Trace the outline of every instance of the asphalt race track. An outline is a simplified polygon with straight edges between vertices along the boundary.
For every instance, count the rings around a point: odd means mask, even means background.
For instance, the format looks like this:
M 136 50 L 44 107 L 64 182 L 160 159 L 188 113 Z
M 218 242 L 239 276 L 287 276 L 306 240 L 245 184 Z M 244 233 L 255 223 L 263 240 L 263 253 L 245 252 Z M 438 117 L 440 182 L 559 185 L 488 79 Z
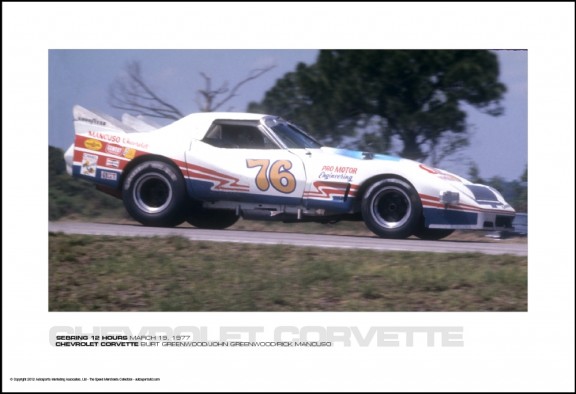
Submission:
M 475 252 L 487 254 L 507 254 L 527 256 L 527 244 L 456 241 L 427 241 L 415 239 L 399 240 L 382 239 L 375 237 L 307 234 L 293 233 L 223 230 L 203 230 L 189 227 L 175 228 L 164 228 L 148 227 L 130 224 L 109 224 L 78 222 L 49 222 L 49 232 L 60 232 L 70 234 L 153 237 L 154 236 L 180 236 L 191 240 L 219 242 L 230 242 L 274 245 L 279 244 L 314 247 L 357 249 L 365 249 L 383 251 L 400 251 L 449 253 L 466 253 Z

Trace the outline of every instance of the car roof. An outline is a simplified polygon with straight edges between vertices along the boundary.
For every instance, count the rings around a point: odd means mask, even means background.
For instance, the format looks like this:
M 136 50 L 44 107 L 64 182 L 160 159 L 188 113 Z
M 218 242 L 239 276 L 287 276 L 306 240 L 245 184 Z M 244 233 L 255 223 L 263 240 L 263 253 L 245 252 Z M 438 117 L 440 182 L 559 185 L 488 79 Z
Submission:
M 159 133 L 171 132 L 172 131 L 178 134 L 183 133 L 194 138 L 201 139 L 203 138 L 212 123 L 217 120 L 229 120 L 252 121 L 258 121 L 269 115 L 237 112 L 206 112 L 204 113 L 194 113 L 186 116 L 156 131 Z
M 195 120 L 212 120 L 210 121 L 219 120 L 259 120 L 268 115 L 251 113 L 233 112 L 205 112 L 203 113 L 194 113 L 187 116 L 182 119 L 189 118 Z

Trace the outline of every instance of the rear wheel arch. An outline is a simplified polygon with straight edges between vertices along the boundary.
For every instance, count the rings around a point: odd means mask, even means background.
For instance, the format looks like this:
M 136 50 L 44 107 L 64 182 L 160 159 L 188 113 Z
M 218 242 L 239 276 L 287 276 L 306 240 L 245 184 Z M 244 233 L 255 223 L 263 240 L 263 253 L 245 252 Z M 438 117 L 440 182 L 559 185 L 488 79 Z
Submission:
M 123 170 L 122 173 L 118 188 L 120 192 L 121 191 L 127 178 L 133 170 L 135 168 L 142 163 L 148 161 L 160 161 L 172 166 L 176 170 L 184 177 L 184 175 L 178 165 L 168 158 L 164 156 L 159 155 L 147 154 L 148 155 L 139 156 L 130 161 Z
M 145 225 L 150 226 L 172 227 L 181 224 L 186 219 L 186 206 L 188 200 L 184 178 L 179 168 L 168 160 L 158 160 L 152 156 L 148 156 L 135 162 L 124 171 L 125 176 L 122 181 L 122 199 L 127 210 L 134 219 Z

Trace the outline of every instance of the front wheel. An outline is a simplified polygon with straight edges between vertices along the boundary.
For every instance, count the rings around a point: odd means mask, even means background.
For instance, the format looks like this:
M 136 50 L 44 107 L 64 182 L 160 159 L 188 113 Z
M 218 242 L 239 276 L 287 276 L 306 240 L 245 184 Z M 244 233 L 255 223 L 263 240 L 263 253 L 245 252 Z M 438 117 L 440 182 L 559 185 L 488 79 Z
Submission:
M 186 192 L 183 178 L 179 171 L 172 166 L 162 161 L 148 161 L 139 164 L 129 173 L 123 184 L 122 196 L 125 207 L 130 215 L 136 220 L 146 226 L 172 227 L 184 223 L 185 213 Z
M 387 178 L 374 183 L 366 192 L 362 201 L 362 214 L 366 225 L 369 229 L 380 237 L 398 239 L 406 238 L 412 235 L 417 228 L 422 212 L 422 206 L 418 195 L 414 188 L 407 182 L 403 180 L 395 178 Z

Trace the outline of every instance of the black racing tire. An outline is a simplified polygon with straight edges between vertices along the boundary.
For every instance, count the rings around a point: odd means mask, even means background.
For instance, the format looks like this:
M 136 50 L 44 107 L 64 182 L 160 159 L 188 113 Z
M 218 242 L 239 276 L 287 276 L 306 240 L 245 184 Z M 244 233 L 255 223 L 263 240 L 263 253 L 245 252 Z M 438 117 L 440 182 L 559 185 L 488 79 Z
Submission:
M 161 161 L 151 160 L 139 164 L 131 170 L 123 183 L 122 196 L 125 207 L 129 214 L 136 220 L 145 226 L 166 227 L 177 226 L 185 221 L 185 209 L 187 197 L 184 180 L 179 170 L 170 164 Z
M 422 212 L 422 205 L 417 192 L 407 181 L 396 178 L 386 178 L 376 182 L 368 188 L 362 199 L 362 204 L 361 208 L 364 221 L 367 227 L 377 235 L 383 238 L 401 239 L 409 237 L 417 230 Z
M 201 207 L 200 204 L 194 204 L 189 210 L 186 220 L 188 223 L 197 228 L 204 229 L 210 229 L 219 230 L 227 228 L 235 224 L 240 219 L 233 210 L 206 209 Z
M 423 240 L 439 240 L 447 237 L 452 234 L 456 230 L 450 229 L 431 229 L 425 228 L 427 229 L 421 229 L 417 231 L 414 235 L 419 238 Z

